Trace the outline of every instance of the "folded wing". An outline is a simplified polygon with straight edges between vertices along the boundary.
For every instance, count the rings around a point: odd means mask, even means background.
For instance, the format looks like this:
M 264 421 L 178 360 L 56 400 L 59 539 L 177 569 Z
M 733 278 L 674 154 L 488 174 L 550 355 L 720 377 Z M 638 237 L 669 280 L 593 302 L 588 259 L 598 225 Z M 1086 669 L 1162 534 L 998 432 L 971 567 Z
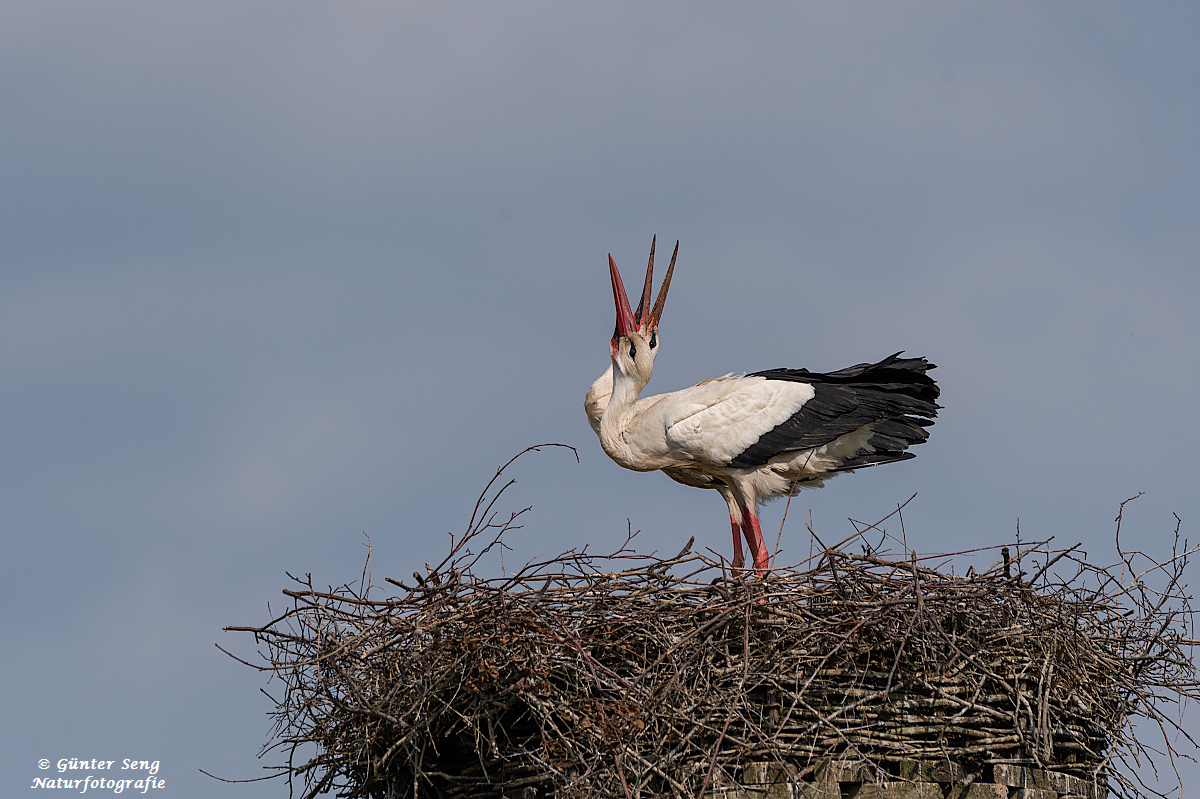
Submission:
M 862 364 L 830 373 L 813 373 L 803 369 L 773 369 L 739 377 L 719 378 L 670 395 L 670 401 L 662 409 L 668 445 L 676 452 L 698 462 L 742 468 L 760 466 L 777 457 L 826 445 L 845 435 L 870 428 L 869 444 L 861 454 L 849 453 L 836 468 L 840 471 L 913 456 L 904 452 L 908 446 L 923 442 L 937 412 L 938 387 L 925 372 L 934 367 L 924 359 L 903 359 L 897 354 L 875 364 Z

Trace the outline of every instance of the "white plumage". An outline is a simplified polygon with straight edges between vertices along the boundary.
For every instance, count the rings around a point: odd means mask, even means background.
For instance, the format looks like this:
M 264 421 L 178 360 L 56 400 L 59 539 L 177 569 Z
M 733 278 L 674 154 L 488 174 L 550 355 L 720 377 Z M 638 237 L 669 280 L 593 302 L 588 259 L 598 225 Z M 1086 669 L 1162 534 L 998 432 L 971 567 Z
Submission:
M 611 366 L 590 386 L 584 407 L 606 453 L 621 466 L 638 471 L 662 470 L 673 479 L 688 486 L 718 490 L 728 505 L 734 542 L 733 566 L 740 570 L 744 564 L 740 538 L 745 537 L 759 575 L 765 572 L 768 559 L 757 516 L 757 503 L 795 492 L 799 487 L 816 485 L 839 472 L 912 457 L 906 447 L 923 442 L 937 410 L 938 387 L 925 371 L 934 367 L 923 359 L 903 359 L 897 354 L 876 364 L 863 364 L 826 375 L 791 368 L 719 377 L 676 392 L 639 398 L 651 377 L 658 348 L 658 327 L 678 252 L 678 243 L 653 309 L 646 314 L 651 292 L 654 249 L 653 242 L 643 292 L 636 314 L 631 309 L 615 262 L 608 256 L 618 322 L 610 344 Z

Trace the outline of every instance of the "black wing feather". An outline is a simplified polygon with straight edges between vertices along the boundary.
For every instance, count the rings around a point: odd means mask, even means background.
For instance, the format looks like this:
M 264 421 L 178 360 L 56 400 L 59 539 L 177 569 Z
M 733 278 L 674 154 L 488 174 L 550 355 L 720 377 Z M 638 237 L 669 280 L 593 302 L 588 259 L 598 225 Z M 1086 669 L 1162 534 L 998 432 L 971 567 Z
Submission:
M 941 390 L 927 372 L 936 367 L 923 358 L 903 358 L 897 353 L 875 364 L 860 364 L 830 373 L 814 373 L 804 369 L 775 369 L 753 373 L 766 379 L 808 383 L 814 385 L 815 395 L 788 419 L 764 434 L 730 463 L 735 467 L 763 466 L 775 455 L 820 446 L 875 422 L 871 443 L 876 452 L 849 459 L 838 468 L 844 470 L 913 457 L 906 449 L 927 439 L 928 435 L 924 428 L 932 424 L 940 406 L 936 402 Z

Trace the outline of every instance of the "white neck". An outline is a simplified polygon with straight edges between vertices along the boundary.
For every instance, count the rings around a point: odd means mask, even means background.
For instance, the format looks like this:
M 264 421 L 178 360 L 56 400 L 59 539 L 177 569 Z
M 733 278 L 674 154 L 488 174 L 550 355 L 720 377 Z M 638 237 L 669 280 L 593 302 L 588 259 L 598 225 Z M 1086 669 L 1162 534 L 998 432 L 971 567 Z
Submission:
M 636 379 L 622 371 L 619 365 L 614 363 L 610 371 L 612 382 L 611 394 L 601 416 L 598 433 L 603 448 L 610 457 L 627 468 L 640 468 L 631 449 L 630 434 L 633 421 L 635 406 L 644 384 L 640 385 Z

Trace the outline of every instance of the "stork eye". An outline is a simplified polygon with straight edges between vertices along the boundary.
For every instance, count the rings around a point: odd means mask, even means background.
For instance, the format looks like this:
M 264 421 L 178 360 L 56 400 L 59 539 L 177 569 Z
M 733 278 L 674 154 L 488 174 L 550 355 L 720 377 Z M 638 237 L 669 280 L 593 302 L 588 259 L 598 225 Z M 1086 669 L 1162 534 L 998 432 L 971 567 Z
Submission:
M 655 348 L 657 343 L 656 339 L 657 333 L 655 329 L 652 333 L 649 343 L 650 348 L 653 349 Z
M 631 341 L 629 351 L 629 356 L 633 359 L 636 355 L 636 349 L 633 343 Z

